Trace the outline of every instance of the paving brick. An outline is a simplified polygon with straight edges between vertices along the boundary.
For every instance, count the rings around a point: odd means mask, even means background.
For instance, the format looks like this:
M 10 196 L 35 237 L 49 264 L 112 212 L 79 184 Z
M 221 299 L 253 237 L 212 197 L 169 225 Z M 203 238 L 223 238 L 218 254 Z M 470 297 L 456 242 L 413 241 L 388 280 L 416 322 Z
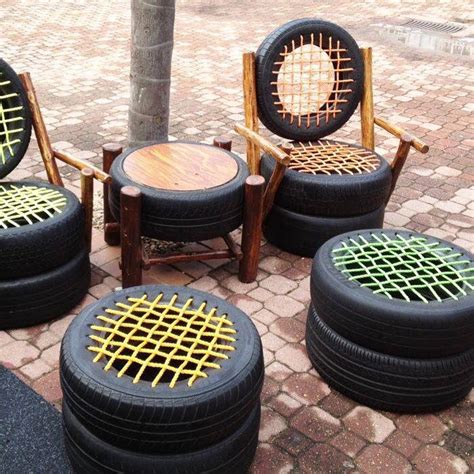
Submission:
M 412 470 L 410 463 L 403 457 L 399 454 L 381 445 L 370 445 L 358 455 L 356 462 L 357 467 L 367 474 L 409 474 Z
M 305 407 L 295 415 L 291 420 L 291 426 L 298 430 L 316 442 L 322 442 L 332 437 L 341 430 L 341 421 L 318 407 Z
M 303 473 L 311 474 L 316 473 L 341 474 L 353 471 L 354 465 L 351 459 L 335 448 L 324 444 L 316 444 L 315 446 L 300 457 L 300 467 Z
M 270 275 L 269 277 L 259 282 L 260 287 L 264 288 L 270 291 L 275 294 L 285 294 L 298 287 L 297 283 L 287 278 L 280 275 Z
M 367 442 L 364 440 L 347 431 L 343 431 L 332 439 L 329 443 L 341 451 L 348 456 L 352 458 L 364 447 L 366 446 Z
M 287 345 L 278 350 L 275 354 L 276 360 L 284 364 L 294 371 L 297 372 L 306 372 L 311 368 L 311 364 L 302 345 L 298 344 L 287 344 Z
M 454 455 L 442 447 L 433 445 L 427 445 L 420 450 L 418 454 L 414 457 L 413 462 L 419 472 L 429 474 L 440 472 L 444 474 L 463 474 L 468 472 L 469 468 L 466 462 L 461 458 Z
M 285 453 L 280 449 L 267 443 L 261 443 L 257 450 L 256 456 L 251 469 L 250 472 L 254 474 L 272 474 L 277 473 L 284 474 L 288 474 L 293 471 L 294 461 L 287 453 Z
M 388 447 L 398 452 L 409 459 L 415 451 L 419 448 L 421 444 L 420 442 L 403 431 L 399 430 L 395 430 L 383 443 Z
M 286 423 L 283 417 L 281 416 L 275 411 L 265 407 L 262 411 L 262 415 L 259 436 L 260 441 L 264 442 L 268 442 L 272 438 L 277 435 L 285 429 L 286 429 Z
M 52 371 L 51 366 L 41 359 L 36 359 L 20 368 L 20 372 L 25 375 L 31 380 L 35 380 L 48 373 Z
M 42 396 L 49 402 L 54 402 L 60 400 L 62 397 L 62 392 L 60 387 L 59 374 L 59 370 L 55 370 L 33 382 L 32 388 Z
M 437 416 L 429 414 L 427 415 L 417 415 L 413 416 L 403 415 L 397 419 L 397 426 L 411 435 L 423 443 L 431 443 L 440 441 L 442 439 L 443 435 L 447 428 Z
M 288 378 L 282 386 L 282 389 L 290 395 L 304 405 L 316 405 L 321 400 L 330 394 L 331 391 L 327 384 L 319 378 L 307 373 L 300 374 L 295 374 Z
M 274 323 L 270 326 L 271 332 L 277 335 L 288 342 L 298 342 L 303 340 L 305 336 L 305 325 L 301 322 L 295 319 L 289 318 L 280 318 Z
M 286 418 L 293 414 L 301 407 L 301 403 L 297 401 L 293 398 L 284 393 L 280 393 L 269 402 L 269 406 Z
M 265 302 L 265 308 L 269 310 L 282 317 L 286 317 L 288 318 L 293 316 L 305 309 L 304 305 L 300 302 L 293 299 L 285 295 L 278 295 L 270 299 Z
M 345 416 L 343 420 L 345 425 L 352 431 L 371 442 L 376 443 L 382 443 L 396 428 L 393 421 L 374 410 L 367 407 L 358 406 Z
M 290 427 L 282 432 L 274 438 L 274 443 L 293 456 L 297 456 L 301 453 L 308 451 L 314 444 L 314 442 L 295 429 Z
M 36 359 L 39 354 L 39 350 L 27 341 L 13 341 L 0 348 L 0 363 L 6 367 L 12 369 L 19 368 L 28 363 Z

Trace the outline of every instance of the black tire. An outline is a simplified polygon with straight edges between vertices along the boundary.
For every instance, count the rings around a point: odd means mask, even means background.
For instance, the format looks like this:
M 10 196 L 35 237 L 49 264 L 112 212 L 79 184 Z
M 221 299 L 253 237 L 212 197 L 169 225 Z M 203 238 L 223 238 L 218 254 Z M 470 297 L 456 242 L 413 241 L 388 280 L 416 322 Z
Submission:
M 37 188 L 52 189 L 66 198 L 67 202 L 61 213 L 57 213 L 51 217 L 31 225 L 27 224 L 16 227 L 0 228 L 0 279 L 14 279 L 27 277 L 47 272 L 67 263 L 84 248 L 85 238 L 84 218 L 83 209 L 77 197 L 65 188 L 42 182 L 22 181 L 0 183 L 0 200 L 2 193 L 2 189 L 16 187 L 33 186 Z
M 68 329 L 63 340 L 60 359 L 62 388 L 65 400 L 74 414 L 85 427 L 105 441 L 122 448 L 149 453 L 177 453 L 204 448 L 233 433 L 244 421 L 259 401 L 264 375 L 262 348 L 256 328 L 247 316 L 235 307 L 216 297 L 193 289 L 163 285 L 136 287 L 115 293 L 90 306 L 74 320 Z M 151 383 L 141 380 L 134 385 L 128 375 L 118 378 L 114 368 L 107 372 L 103 370 L 103 363 L 93 363 L 94 354 L 86 349 L 90 345 L 89 326 L 104 309 L 135 295 L 154 297 L 163 292 L 163 301 L 168 301 L 175 294 L 179 295 L 175 304 L 180 307 L 192 296 L 193 300 L 192 307 L 196 308 L 205 301 L 220 314 L 227 314 L 234 323 L 238 336 L 234 351 L 229 359 L 220 362 L 221 369 L 211 370 L 208 377 L 199 379 L 190 388 L 185 380 L 179 381 L 173 389 L 165 382 L 152 389 Z
M 26 152 L 30 141 L 32 121 L 31 120 L 31 113 L 25 90 L 19 78 L 15 72 L 4 60 L 0 58 L 0 83 L 5 82 L 9 84 L 0 85 L 0 96 L 4 96 L 12 94 L 17 94 L 13 97 L 4 98 L 0 99 L 0 104 L 4 111 L 21 107 L 21 111 L 16 111 L 4 112 L 6 120 L 21 117 L 22 120 L 11 122 L 15 124 L 15 130 L 21 128 L 22 131 L 14 134 L 14 140 L 19 140 L 19 142 L 12 145 L 11 150 L 8 146 L 4 151 L 5 155 L 5 163 L 0 153 L 0 179 L 8 175 L 19 164 Z M 5 132 L 5 125 L 0 122 L 0 132 Z M 4 133 L 0 133 L 0 147 L 5 136 Z
M 262 43 L 256 52 L 257 94 L 259 116 L 263 124 L 271 131 L 277 135 L 292 140 L 304 142 L 316 140 L 332 133 L 344 125 L 354 112 L 360 100 L 363 87 L 363 62 L 357 43 L 344 29 L 330 22 L 312 18 L 293 20 L 280 27 L 269 35 Z M 299 46 L 301 37 L 307 42 L 312 33 L 318 39 L 320 32 L 323 36 L 323 50 L 328 47 L 328 38 L 332 37 L 333 42 L 340 41 L 341 48 L 345 48 L 347 52 L 341 52 L 341 58 L 351 58 L 344 62 L 344 69 L 353 68 L 349 71 L 339 73 L 339 79 L 346 80 L 352 79 L 351 88 L 352 92 L 338 93 L 337 97 L 344 100 L 342 104 L 337 103 L 339 113 L 326 115 L 326 109 L 324 105 L 318 114 L 312 113 L 310 120 L 310 127 L 306 125 L 306 114 L 303 120 L 304 124 L 300 127 L 297 120 L 291 120 L 289 114 L 284 115 L 279 112 L 281 106 L 277 104 L 278 89 L 276 85 L 279 69 L 275 65 L 280 59 L 286 45 L 292 52 L 292 40 Z M 333 63 L 337 61 L 338 53 L 332 52 L 331 59 Z M 320 113 L 324 118 L 317 124 L 316 117 Z M 334 101 L 335 95 L 334 89 L 328 99 Z
M 434 358 L 457 354 L 468 350 L 474 347 L 474 291 L 458 300 L 446 299 L 440 302 L 407 301 L 400 299 L 392 299 L 375 294 L 371 290 L 351 281 L 335 267 L 331 255 L 332 249 L 351 238 L 357 239 L 359 235 L 370 242 L 372 233 L 377 237 L 382 231 L 386 236 L 425 237 L 428 242 L 440 242 L 462 255 L 462 259 L 470 260 L 471 272 L 474 277 L 474 257 L 463 249 L 448 242 L 407 231 L 383 230 L 367 230 L 360 232 L 343 234 L 332 239 L 322 246 L 315 257 L 311 277 L 311 295 L 313 304 L 320 318 L 335 331 L 353 342 L 383 353 L 407 357 Z
M 385 205 L 369 213 L 357 216 L 347 217 L 325 217 L 309 216 L 289 211 L 274 204 L 264 224 L 263 231 L 266 238 L 270 243 L 287 252 L 306 257 L 313 257 L 320 246 L 333 237 L 349 230 L 363 229 L 383 226 Z
M 245 181 L 248 176 L 248 169 L 244 161 L 234 154 L 224 150 L 238 165 L 237 175 L 231 180 L 223 185 L 197 191 L 172 191 L 154 188 L 136 183 L 127 176 L 123 168 L 123 163 L 127 156 L 139 148 L 134 148 L 126 151 L 115 160 L 110 171 L 112 178 L 112 188 L 109 199 L 112 212 L 116 219 L 120 219 L 120 189 L 125 186 L 137 186 L 142 194 L 142 235 L 162 240 L 175 241 L 200 241 L 222 236 L 236 229 L 242 224 L 243 214 L 244 186 Z
M 82 300 L 87 292 L 90 281 L 90 266 L 88 252 L 83 250 L 67 263 L 49 272 L 31 277 L 7 281 L 0 281 L 0 330 L 30 326 L 54 319 L 65 314 Z
M 391 171 L 389 166 L 382 156 L 377 155 L 379 165 L 375 171 L 368 173 L 337 175 L 311 174 L 290 169 L 286 171 L 275 198 L 275 203 L 279 206 L 294 212 L 314 216 L 344 217 L 365 214 L 383 206 L 389 195 L 391 183 Z M 263 154 L 261 162 L 261 173 L 268 182 L 275 167 L 275 160 L 267 154 Z
M 260 421 L 260 404 L 254 408 L 245 421 L 236 432 L 225 438 L 220 438 L 219 442 L 205 449 L 193 452 L 183 452 L 172 455 L 146 455 L 118 448 L 107 443 L 86 429 L 78 420 L 65 402 L 63 402 L 63 423 L 65 434 L 65 446 L 73 471 L 78 474 L 133 473 L 161 474 L 168 473 L 214 473 L 238 474 L 247 472 L 253 460 L 258 442 L 258 433 Z
M 370 407 L 383 410 L 408 413 L 429 412 L 440 410 L 459 402 L 470 392 L 474 378 L 474 349 L 455 356 L 436 359 L 413 359 L 396 357 L 372 351 L 349 341 L 336 333 L 320 319 L 311 305 L 308 316 L 306 338 L 306 346 L 309 357 L 314 367 L 326 382 L 346 396 Z

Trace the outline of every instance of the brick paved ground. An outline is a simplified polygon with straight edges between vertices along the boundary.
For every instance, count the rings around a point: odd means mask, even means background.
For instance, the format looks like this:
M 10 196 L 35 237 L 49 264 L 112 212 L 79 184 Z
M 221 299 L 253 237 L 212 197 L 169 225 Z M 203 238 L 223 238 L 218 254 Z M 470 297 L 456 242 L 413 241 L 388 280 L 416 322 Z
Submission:
M 472 149 L 474 144 L 472 63 L 452 56 L 413 50 L 381 34 L 374 24 L 401 20 L 412 17 L 447 21 L 466 14 L 467 5 L 463 0 L 414 2 L 389 0 L 358 2 L 344 0 L 323 2 L 275 0 L 242 1 L 230 0 L 181 1 L 178 6 L 174 60 L 171 132 L 175 137 L 209 141 L 214 135 L 229 133 L 235 121 L 242 121 L 240 55 L 245 48 L 255 48 L 267 33 L 284 21 L 300 16 L 318 15 L 347 27 L 362 45 L 374 45 L 376 112 L 404 126 L 431 144 L 430 155 L 413 154 L 388 208 L 385 225 L 404 227 L 442 237 L 474 251 L 474 164 Z M 252 316 L 262 336 L 267 366 L 261 442 L 253 470 L 259 473 L 294 472 L 389 472 L 464 473 L 474 468 L 472 445 L 473 421 L 469 399 L 442 413 L 422 416 L 401 416 L 374 411 L 354 403 L 329 388 L 309 365 L 302 342 L 307 308 L 310 260 L 285 254 L 265 244 L 257 283 L 242 285 L 236 278 L 236 266 L 225 262 L 201 263 L 154 269 L 147 274 L 146 281 L 187 284 L 225 297 Z M 98 164 L 101 144 L 112 141 L 126 142 L 128 82 L 129 2 L 46 0 L 34 1 L 2 0 L 1 55 L 17 69 L 31 71 L 54 144 Z M 59 320 L 30 329 L 0 332 L 0 360 L 50 401 L 58 404 L 62 395 L 57 381 L 59 342 L 66 328 L 81 308 Z M 83 306 L 118 286 L 118 249 L 105 247 L 99 232 L 94 232 L 93 284 Z M 34 142 L 25 159 L 10 179 L 45 178 Z M 378 133 L 379 150 L 391 158 L 398 142 L 385 133 Z M 356 116 L 337 136 L 357 140 L 359 123 Z M 78 189 L 78 175 L 62 167 L 70 189 Z M 236 139 L 236 150 L 243 151 L 243 141 Z

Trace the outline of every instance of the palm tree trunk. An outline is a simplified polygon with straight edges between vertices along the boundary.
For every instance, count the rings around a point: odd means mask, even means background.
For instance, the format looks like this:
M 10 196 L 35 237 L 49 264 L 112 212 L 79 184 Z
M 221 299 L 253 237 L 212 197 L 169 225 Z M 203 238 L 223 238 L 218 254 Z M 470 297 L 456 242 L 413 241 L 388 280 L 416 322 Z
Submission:
M 133 146 L 152 140 L 167 139 L 168 135 L 171 67 L 175 12 L 175 0 L 131 0 L 131 67 L 130 78 L 131 82 L 129 116 L 129 145 Z

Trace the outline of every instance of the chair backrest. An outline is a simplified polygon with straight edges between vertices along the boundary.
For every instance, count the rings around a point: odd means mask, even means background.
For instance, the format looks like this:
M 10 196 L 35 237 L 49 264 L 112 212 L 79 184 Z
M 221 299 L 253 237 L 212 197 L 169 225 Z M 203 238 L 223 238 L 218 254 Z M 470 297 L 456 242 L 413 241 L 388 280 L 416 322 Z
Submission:
M 364 65 L 358 45 L 355 41 L 344 29 L 332 23 L 317 19 L 301 19 L 287 23 L 273 32 L 263 41 L 256 54 L 256 91 L 259 117 L 263 124 L 272 132 L 287 139 L 304 142 L 319 139 L 332 133 L 338 129 L 351 117 L 360 101 L 364 83 Z
M 29 144 L 31 133 L 31 113 L 24 88 L 19 78 L 13 69 L 2 59 L 0 59 L 0 179 L 8 175 L 20 162 L 27 150 Z

